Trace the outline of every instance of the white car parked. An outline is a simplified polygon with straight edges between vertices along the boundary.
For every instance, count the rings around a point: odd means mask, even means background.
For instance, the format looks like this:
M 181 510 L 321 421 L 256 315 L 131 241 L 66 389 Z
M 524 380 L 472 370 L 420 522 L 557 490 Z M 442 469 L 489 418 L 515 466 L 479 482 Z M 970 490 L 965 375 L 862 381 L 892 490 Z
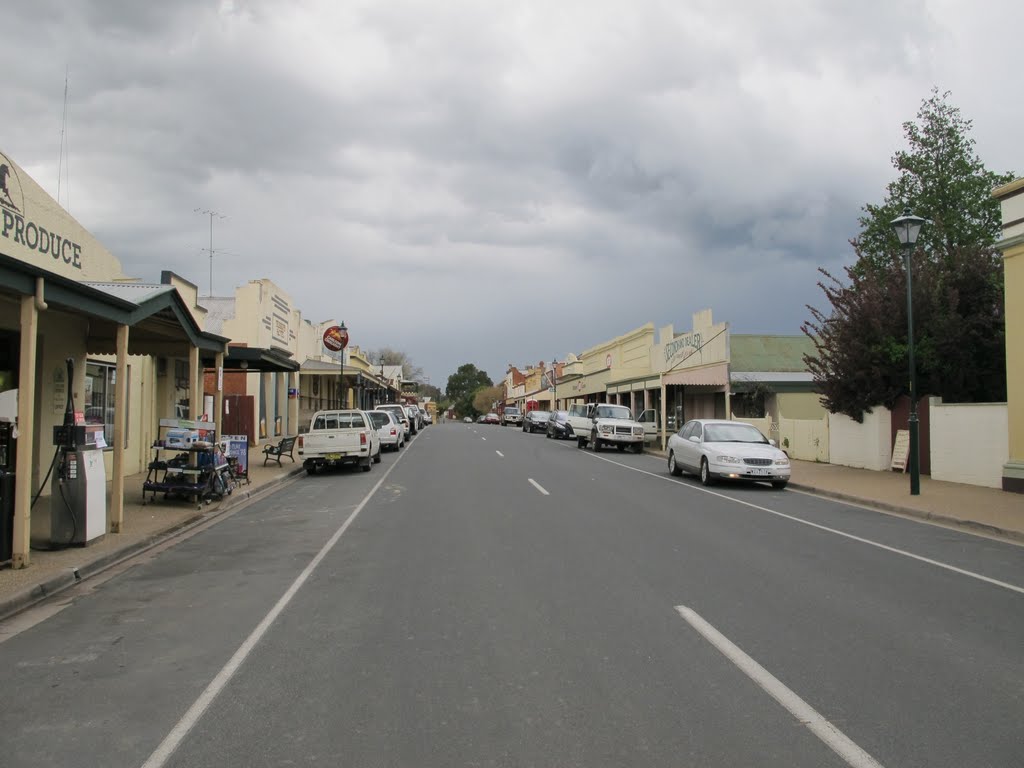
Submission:
M 403 444 L 411 437 L 411 425 L 408 413 L 403 405 L 395 403 L 377 405 L 374 410 L 390 412 L 403 427 L 403 436 L 402 440 Z
M 789 457 L 752 425 L 733 421 L 695 419 L 687 422 L 679 432 L 669 437 L 667 446 L 669 472 L 677 476 L 685 472 L 697 473 L 704 485 L 711 485 L 718 479 L 731 479 L 751 481 L 767 481 L 776 489 L 785 488 L 790 478 L 791 470 Z
M 375 410 L 367 412 L 380 437 L 382 450 L 389 450 L 398 451 L 405 442 L 405 430 L 403 425 L 393 413 L 383 410 Z

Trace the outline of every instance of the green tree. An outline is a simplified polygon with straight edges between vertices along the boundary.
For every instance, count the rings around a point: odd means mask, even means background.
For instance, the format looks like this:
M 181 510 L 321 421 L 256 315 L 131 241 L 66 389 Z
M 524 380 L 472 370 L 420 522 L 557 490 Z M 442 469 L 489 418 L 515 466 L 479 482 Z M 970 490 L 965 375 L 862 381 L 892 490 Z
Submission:
M 501 386 L 488 386 L 479 388 L 475 393 L 473 399 L 473 409 L 478 413 L 487 413 L 494 410 L 494 403 L 502 398 L 503 391 Z
M 891 161 L 899 176 L 888 185 L 885 200 L 880 204 L 866 204 L 859 220 L 861 231 L 855 241 L 860 257 L 855 268 L 859 272 L 878 266 L 883 271 L 895 244 L 890 222 L 907 209 L 929 221 L 920 234 L 918 245 L 927 258 L 942 259 L 959 248 L 983 248 L 993 245 L 1001 234 L 1001 216 L 999 203 L 991 195 L 991 189 L 1013 180 L 1014 173 L 998 174 L 987 170 L 975 151 L 975 140 L 969 136 L 973 122 L 963 118 L 959 109 L 948 102 L 950 94 L 933 88 L 931 96 L 922 103 L 916 120 L 902 124 L 908 147 L 895 153 Z
M 1000 209 L 990 194 L 992 188 L 1014 178 L 989 172 L 974 153 L 974 140 L 968 135 L 971 125 L 947 100 L 948 95 L 934 90 L 918 112 L 918 121 L 903 124 L 909 147 L 892 158 L 900 176 L 888 185 L 884 203 L 864 206 L 860 235 L 852 241 L 857 261 L 846 270 L 846 284 L 822 268 L 823 281 L 819 283 L 832 309 L 828 314 L 808 305 L 812 318 L 801 329 L 815 342 L 816 354 L 805 358 L 829 411 L 844 413 L 859 421 L 875 405 L 891 407 L 899 396 L 909 392 L 905 264 L 890 222 L 906 209 L 929 220 L 922 230 L 912 259 L 916 370 L 919 395 L 938 395 L 948 402 L 995 401 L 1005 399 L 1005 364 L 1002 260 L 993 247 L 1000 230 Z
M 468 363 L 459 367 L 457 371 L 448 378 L 446 389 L 446 396 L 455 408 L 459 417 L 480 415 L 480 411 L 475 410 L 473 406 L 473 397 L 480 388 L 493 386 L 493 382 L 485 372 L 480 370 L 473 364 Z

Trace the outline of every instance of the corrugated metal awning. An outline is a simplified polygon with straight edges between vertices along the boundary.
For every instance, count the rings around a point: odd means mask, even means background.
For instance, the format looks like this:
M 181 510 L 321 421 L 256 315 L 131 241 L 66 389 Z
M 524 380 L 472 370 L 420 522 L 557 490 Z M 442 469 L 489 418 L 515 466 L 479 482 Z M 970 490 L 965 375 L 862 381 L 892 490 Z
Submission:
M 702 368 L 678 370 L 663 376 L 663 384 L 668 385 L 711 386 L 727 387 L 729 380 L 728 366 L 725 362 Z

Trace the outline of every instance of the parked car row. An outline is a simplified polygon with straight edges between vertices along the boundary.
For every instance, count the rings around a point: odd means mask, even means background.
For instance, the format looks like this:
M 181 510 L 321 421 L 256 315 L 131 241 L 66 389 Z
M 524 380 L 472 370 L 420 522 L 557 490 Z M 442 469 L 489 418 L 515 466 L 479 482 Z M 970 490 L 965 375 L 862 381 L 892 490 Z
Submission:
M 398 451 L 432 420 L 424 410 L 415 405 L 394 403 L 378 405 L 374 410 L 343 409 L 319 411 L 313 415 L 309 430 L 298 436 L 297 451 L 308 474 L 313 475 L 324 469 L 347 465 L 357 465 L 364 471 L 370 471 L 374 463 L 380 463 L 383 449 Z
M 704 486 L 711 485 L 720 480 L 736 480 L 752 482 L 769 482 L 776 490 L 786 488 L 791 475 L 789 456 L 751 424 L 726 420 L 695 419 L 686 422 L 680 430 L 669 437 L 667 445 L 668 471 L 676 477 L 686 472 L 697 475 Z M 579 448 L 592 447 L 595 452 L 613 446 L 620 451 L 631 449 L 638 453 L 643 452 L 644 426 L 633 421 L 629 409 L 623 405 L 602 404 L 574 404 L 575 411 L 529 411 L 524 416 L 522 430 L 529 433 L 542 432 L 550 439 L 575 439 Z

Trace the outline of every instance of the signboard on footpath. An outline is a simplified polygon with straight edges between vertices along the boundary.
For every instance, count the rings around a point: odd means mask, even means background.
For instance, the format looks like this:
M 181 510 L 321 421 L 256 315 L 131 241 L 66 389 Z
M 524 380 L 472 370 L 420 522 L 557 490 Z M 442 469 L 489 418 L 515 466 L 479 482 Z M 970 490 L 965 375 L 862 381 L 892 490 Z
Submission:
M 220 441 L 224 455 L 227 457 L 232 457 L 236 459 L 237 473 L 244 477 L 248 476 L 248 435 L 223 435 Z
M 902 429 L 897 431 L 892 454 L 891 470 L 899 470 L 906 473 L 909 456 L 910 440 L 910 435 L 909 430 Z

